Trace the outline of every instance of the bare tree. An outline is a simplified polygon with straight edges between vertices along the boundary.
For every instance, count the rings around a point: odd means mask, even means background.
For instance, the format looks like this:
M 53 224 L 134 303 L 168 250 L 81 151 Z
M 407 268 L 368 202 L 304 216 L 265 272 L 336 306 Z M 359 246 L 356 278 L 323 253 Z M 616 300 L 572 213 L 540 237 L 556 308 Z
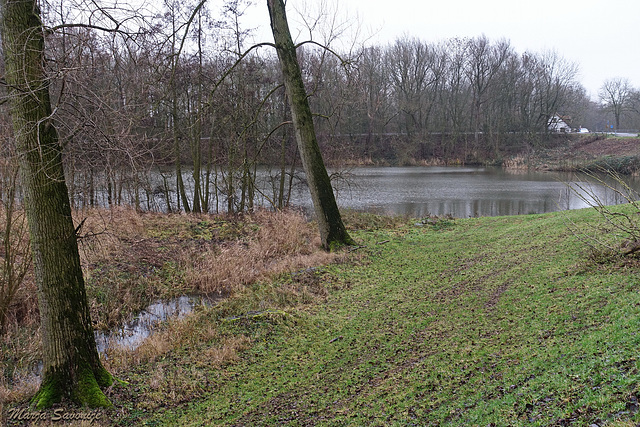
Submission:
M 599 91 L 599 97 L 605 108 L 614 115 L 616 132 L 620 127 L 620 118 L 630 109 L 633 91 L 630 83 L 628 79 L 619 77 L 605 81 Z
M 273 36 L 285 83 L 285 87 L 290 103 L 296 138 L 312 198 L 319 227 L 323 247 L 328 250 L 332 250 L 340 246 L 353 243 L 342 221 L 335 199 L 329 176 L 326 170 L 317 142 L 312 115 L 296 52 L 289 29 L 283 0 L 267 0 Z

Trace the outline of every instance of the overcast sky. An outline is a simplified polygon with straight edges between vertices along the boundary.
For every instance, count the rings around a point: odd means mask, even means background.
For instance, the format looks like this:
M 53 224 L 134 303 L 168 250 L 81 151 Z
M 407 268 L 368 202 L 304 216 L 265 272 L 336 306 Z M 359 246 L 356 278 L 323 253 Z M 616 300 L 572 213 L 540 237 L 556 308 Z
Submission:
M 374 36 L 367 44 L 378 43 L 386 44 L 405 34 L 417 37 L 429 43 L 452 37 L 474 37 L 484 34 L 493 41 L 503 38 L 508 39 L 517 52 L 554 50 L 566 59 L 578 64 L 580 69 L 579 80 L 594 99 L 604 80 L 619 77 L 628 78 L 635 88 L 640 88 L 640 0 L 538 0 L 532 1 L 500 0 L 342 0 L 338 6 L 342 18 L 353 22 L 359 18 L 361 33 Z M 254 0 L 254 5 L 249 8 L 246 20 L 251 23 L 265 23 L 258 33 L 261 38 L 268 37 L 269 21 L 265 0 Z M 287 0 L 287 11 L 294 27 L 296 10 L 301 8 L 302 0 Z M 307 5 L 319 4 L 321 0 L 307 1 Z

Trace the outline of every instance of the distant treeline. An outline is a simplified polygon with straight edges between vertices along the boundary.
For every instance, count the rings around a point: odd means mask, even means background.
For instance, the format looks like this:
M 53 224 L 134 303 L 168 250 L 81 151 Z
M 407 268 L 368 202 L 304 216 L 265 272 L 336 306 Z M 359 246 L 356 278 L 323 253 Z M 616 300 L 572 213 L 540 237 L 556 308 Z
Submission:
M 251 209 L 259 191 L 255 184 L 257 165 L 272 165 L 274 193 L 269 202 L 278 207 L 286 204 L 294 176 L 297 154 L 275 51 L 268 46 L 254 49 L 244 56 L 246 33 L 230 24 L 235 22 L 231 11 L 218 22 L 199 15 L 196 20 L 174 3 L 150 30 L 126 37 L 74 27 L 50 34 L 47 41 L 51 90 L 56 105 L 54 118 L 66 149 L 66 163 L 75 202 L 91 204 L 96 191 L 107 194 L 109 203 L 123 203 L 125 191 L 139 205 L 139 191 L 165 194 L 169 210 L 211 211 L 215 205 L 230 211 Z M 548 120 L 557 113 L 577 127 L 588 125 L 594 107 L 577 78 L 577 67 L 553 52 L 519 54 L 506 40 L 492 41 L 483 36 L 469 39 L 451 39 L 435 43 L 404 37 L 389 45 L 366 47 L 336 53 L 314 44 L 303 44 L 298 51 L 316 120 L 319 141 L 328 163 L 374 163 L 401 164 L 439 161 L 467 163 L 493 161 L 533 148 L 549 139 Z M 172 169 L 161 188 L 149 182 L 149 172 L 161 167 Z M 2 120 L 2 137 L 10 143 L 9 120 Z

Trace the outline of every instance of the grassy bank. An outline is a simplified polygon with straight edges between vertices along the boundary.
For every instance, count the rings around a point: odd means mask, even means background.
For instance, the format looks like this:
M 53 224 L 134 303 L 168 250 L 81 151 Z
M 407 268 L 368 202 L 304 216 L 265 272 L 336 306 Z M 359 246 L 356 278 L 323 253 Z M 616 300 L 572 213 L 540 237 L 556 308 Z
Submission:
M 134 353 L 110 354 L 109 369 L 130 384 L 108 391 L 117 409 L 103 416 L 104 425 L 438 425 L 462 426 L 635 425 L 640 419 L 637 400 L 640 390 L 637 354 L 640 343 L 640 280 L 637 261 L 593 255 L 575 237 L 571 227 L 583 230 L 601 220 L 591 209 L 561 213 L 496 218 L 442 219 L 421 222 L 353 215 L 347 220 L 361 246 L 349 252 L 349 262 L 286 273 L 250 284 L 216 307 L 201 309 L 185 321 L 173 322 Z
M 354 265 L 337 265 L 253 287 L 244 297 L 205 312 L 192 322 L 195 331 L 215 324 L 217 338 L 193 342 L 148 365 L 142 365 L 126 377 L 139 388 L 126 415 L 119 420 L 122 425 L 345 425 L 582 425 L 626 425 L 628 420 L 638 421 L 638 363 L 640 295 L 636 261 L 611 260 L 599 265 L 568 230 L 566 216 L 582 227 L 599 219 L 590 209 L 556 214 L 440 221 L 353 233 L 362 243 L 363 258 Z M 224 342 L 242 342 L 232 357 L 218 365 L 203 353 L 215 354 Z M 278 293 L 299 296 L 303 287 L 311 298 L 274 299 Z

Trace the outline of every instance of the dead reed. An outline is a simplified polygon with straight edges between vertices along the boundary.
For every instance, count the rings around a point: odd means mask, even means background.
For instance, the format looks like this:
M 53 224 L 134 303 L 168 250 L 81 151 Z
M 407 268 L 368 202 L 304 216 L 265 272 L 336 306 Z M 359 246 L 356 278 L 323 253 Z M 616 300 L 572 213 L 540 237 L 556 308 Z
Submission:
M 503 160 L 503 168 L 508 171 L 520 171 L 527 170 L 529 167 L 527 158 L 519 153 L 519 155 Z
M 191 262 L 186 271 L 185 279 L 195 290 L 205 293 L 234 293 L 248 284 L 284 273 L 332 262 L 337 257 L 320 249 L 320 240 L 315 230 L 300 214 L 293 212 L 272 212 L 262 211 L 246 218 L 253 224 L 257 225 L 257 229 L 250 234 L 229 244 L 213 247 L 194 258 L 190 258 Z

